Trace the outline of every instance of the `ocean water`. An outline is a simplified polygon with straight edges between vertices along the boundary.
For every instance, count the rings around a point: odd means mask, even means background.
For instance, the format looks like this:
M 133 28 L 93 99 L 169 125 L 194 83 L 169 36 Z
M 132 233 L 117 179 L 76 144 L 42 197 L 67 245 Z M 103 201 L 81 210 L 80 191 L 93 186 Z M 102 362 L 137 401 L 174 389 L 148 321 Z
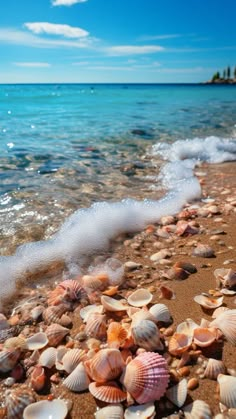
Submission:
M 194 168 L 201 160 L 213 163 L 236 159 L 236 86 L 186 85 L 97 85 L 73 84 L 51 85 L 0 85 L 0 230 L 1 252 L 0 267 L 8 272 L 11 265 L 12 284 L 24 270 L 35 269 L 44 261 L 62 259 L 72 264 L 80 264 L 80 256 L 109 246 L 110 239 L 123 231 L 133 231 L 143 227 L 146 223 L 155 221 L 167 212 L 175 212 L 188 200 L 200 196 L 200 187 L 193 173 Z

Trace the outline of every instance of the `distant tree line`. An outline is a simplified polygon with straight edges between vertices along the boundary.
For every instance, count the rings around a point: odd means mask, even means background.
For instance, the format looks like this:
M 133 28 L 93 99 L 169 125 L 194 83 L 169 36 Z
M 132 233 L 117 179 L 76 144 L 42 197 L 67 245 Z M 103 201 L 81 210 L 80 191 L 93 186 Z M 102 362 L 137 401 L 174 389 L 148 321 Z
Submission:
M 234 71 L 233 69 L 231 73 L 231 68 L 229 65 L 227 68 L 222 71 L 222 76 L 218 70 L 214 75 L 213 74 L 212 81 L 221 80 L 227 80 L 231 79 L 231 74 L 232 74 L 234 79 L 236 79 L 236 66 L 234 67 Z

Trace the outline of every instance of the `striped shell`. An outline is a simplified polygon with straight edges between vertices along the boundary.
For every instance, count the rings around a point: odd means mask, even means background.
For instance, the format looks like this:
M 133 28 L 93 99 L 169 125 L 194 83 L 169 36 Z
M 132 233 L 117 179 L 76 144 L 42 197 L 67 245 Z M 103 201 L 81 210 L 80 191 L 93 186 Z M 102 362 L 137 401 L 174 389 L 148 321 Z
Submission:
M 90 337 L 99 338 L 97 339 L 102 339 L 106 337 L 106 331 L 107 327 L 106 322 L 106 315 L 97 313 L 92 313 L 88 316 L 87 321 L 87 323 L 85 327 L 85 333 Z
M 92 313 L 97 313 L 102 314 L 103 312 L 103 307 L 102 305 L 98 305 L 92 304 L 93 305 L 88 305 L 80 309 L 80 315 L 83 321 L 86 323 L 89 315 Z
M 110 348 L 108 349 L 103 349 L 98 352 L 93 358 L 84 362 L 84 364 L 89 375 L 92 379 L 98 383 L 103 383 L 107 381 L 110 381 L 117 378 L 121 373 L 125 365 L 123 359 L 119 350 L 117 349 Z
M 0 372 L 2 372 L 4 373 L 12 370 L 16 364 L 20 356 L 21 352 L 21 350 L 19 349 L 8 350 L 10 349 L 6 350 L 4 350 L 0 352 Z
M 219 329 L 230 343 L 233 345 L 236 345 L 236 309 L 232 309 L 234 310 L 227 310 L 223 312 L 214 320 L 210 323 L 210 327 L 214 327 Z
M 43 315 L 43 319 L 45 320 L 46 324 L 56 323 L 60 324 L 60 321 L 63 314 L 67 311 L 68 311 L 68 306 L 64 304 L 60 304 L 55 306 L 50 306 L 44 310 Z
M 47 328 L 45 331 L 46 334 L 48 339 L 48 344 L 55 347 L 60 343 L 69 332 L 69 329 L 64 327 L 60 325 L 55 323 L 54 325 L 54 323 L 47 327 Z
M 4 349 L 19 349 L 22 351 L 27 350 L 27 348 L 26 339 L 22 337 L 19 336 L 17 337 L 8 338 L 5 342 L 3 346 Z
M 122 347 L 126 340 L 128 336 L 128 332 L 126 328 L 121 324 L 113 321 L 113 322 L 110 323 L 107 330 L 107 342 L 109 347 L 116 348 Z
M 64 381 L 63 383 L 65 387 L 74 392 L 80 392 L 85 390 L 88 389 L 88 388 L 90 381 L 83 363 L 79 363 L 75 369 L 71 373 Z
M 26 386 L 22 386 L 18 388 L 11 390 L 7 390 L 5 394 L 6 398 L 7 416 L 8 419 L 22 419 L 23 412 L 26 406 L 36 401 L 36 398 L 34 392 Z
M 229 408 L 236 408 L 236 377 L 228 375 L 220 374 L 219 374 L 217 378 L 218 384 L 219 384 L 220 394 L 220 402 L 222 403 Z
M 213 358 L 209 358 L 204 372 L 203 377 L 206 378 L 216 380 L 219 374 L 225 374 L 226 372 L 226 368 L 222 360 L 218 360 Z
M 75 348 L 68 351 L 66 353 L 63 357 L 62 360 L 63 367 L 65 371 L 69 374 L 75 369 L 80 362 L 85 360 L 86 358 L 86 353 L 84 350 Z
M 183 408 L 184 413 L 184 417 L 188 419 L 198 419 L 202 418 L 207 419 L 212 419 L 212 413 L 210 408 L 208 404 L 205 402 L 201 400 L 195 400 L 194 402 L 188 405 Z
M 95 419 L 123 419 L 124 417 L 124 410 L 122 405 L 120 404 L 115 404 L 113 405 L 109 405 L 105 407 L 98 410 L 95 414 Z
M 40 355 L 38 362 L 38 364 L 44 367 L 51 368 L 55 365 L 56 359 L 57 350 L 53 347 L 48 347 L 50 348 L 45 349 Z
M 187 396 L 187 390 L 188 392 L 187 385 L 187 381 L 185 378 L 178 383 L 170 388 L 166 391 L 166 397 L 175 405 L 180 408 L 181 407 L 183 406 L 186 400 Z
M 163 349 L 163 345 L 161 341 L 160 340 L 160 333 L 158 327 L 152 321 L 148 320 L 142 320 L 139 322 L 135 322 L 131 324 L 131 334 L 134 340 L 134 343 L 139 346 L 147 350 L 152 351 L 157 350 L 161 350 Z
M 58 287 L 63 289 L 67 291 L 69 296 L 69 299 L 73 301 L 75 300 L 79 300 L 87 295 L 85 291 L 79 282 L 76 280 L 68 279 L 70 280 L 66 280 L 58 284 Z
M 112 381 L 113 382 L 108 382 L 103 384 L 95 383 L 97 382 L 92 382 L 89 386 L 89 390 L 92 395 L 97 399 L 104 402 L 109 403 L 119 403 L 125 400 L 127 395 L 126 394 L 118 385 L 117 383 Z
M 159 304 L 154 304 L 149 310 L 149 311 L 154 317 L 157 323 L 158 322 L 165 323 L 169 323 L 173 320 L 172 319 L 170 312 L 168 308 L 165 304 L 161 304 L 157 303 Z
M 168 385 L 169 377 L 166 360 L 162 356 L 157 353 L 151 352 L 144 352 L 140 354 L 127 365 L 123 374 L 122 373 L 121 381 L 126 389 L 139 404 L 147 403 L 155 400 L 159 400 L 165 393 Z

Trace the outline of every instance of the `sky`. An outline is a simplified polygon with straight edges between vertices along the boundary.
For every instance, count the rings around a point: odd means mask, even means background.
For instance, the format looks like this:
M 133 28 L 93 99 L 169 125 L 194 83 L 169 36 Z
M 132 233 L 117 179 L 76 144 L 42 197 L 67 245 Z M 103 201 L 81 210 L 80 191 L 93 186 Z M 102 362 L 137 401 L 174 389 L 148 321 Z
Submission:
M 210 79 L 216 71 L 221 71 L 229 65 L 233 69 L 236 65 L 236 0 L 204 0 L 28 0 L 0 0 L 0 83 L 167 83 L 200 82 Z

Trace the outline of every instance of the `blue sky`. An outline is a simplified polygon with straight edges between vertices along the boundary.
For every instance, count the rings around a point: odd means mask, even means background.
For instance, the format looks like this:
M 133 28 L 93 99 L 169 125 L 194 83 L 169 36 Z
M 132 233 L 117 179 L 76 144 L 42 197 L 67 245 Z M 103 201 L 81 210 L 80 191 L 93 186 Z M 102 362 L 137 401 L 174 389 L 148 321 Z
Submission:
M 215 71 L 222 70 L 227 66 L 236 66 L 236 0 L 229 0 L 225 3 L 220 0 L 65 0 L 1 0 L 0 5 L 0 83 L 86 82 L 90 83 L 111 82 L 199 82 L 210 78 Z

